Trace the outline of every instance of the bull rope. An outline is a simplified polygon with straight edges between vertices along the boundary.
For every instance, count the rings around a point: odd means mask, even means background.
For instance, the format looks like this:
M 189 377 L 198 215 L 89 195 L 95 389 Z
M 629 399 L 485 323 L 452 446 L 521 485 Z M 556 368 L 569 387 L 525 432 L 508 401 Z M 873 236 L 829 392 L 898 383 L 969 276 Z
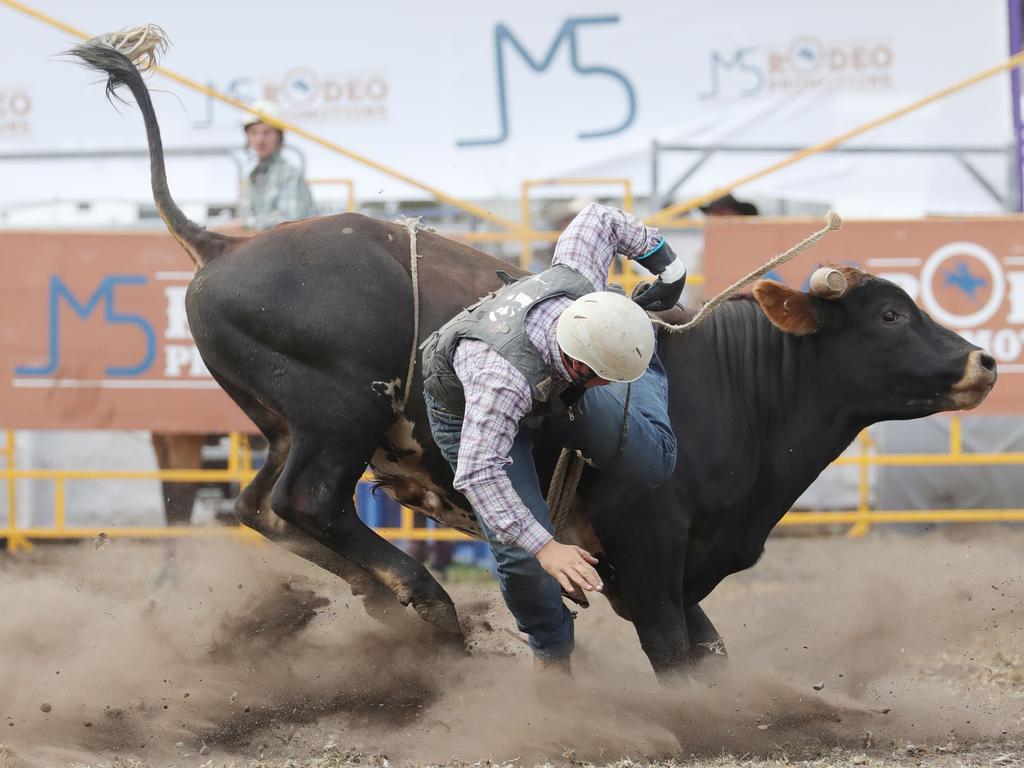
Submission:
M 414 375 L 418 346 L 420 315 L 420 304 L 418 274 L 418 260 L 421 256 L 417 252 L 417 233 L 422 226 L 420 217 L 403 217 L 395 221 L 399 225 L 405 227 L 409 234 L 410 242 L 410 275 L 413 293 L 413 327 L 412 344 L 401 406 L 395 410 L 400 413 L 404 411 L 410 396 Z
M 776 256 L 755 270 L 738 280 L 706 303 L 690 321 L 684 324 L 669 324 L 657 318 L 652 318 L 654 324 L 674 333 L 691 330 L 705 320 L 716 308 L 736 295 L 751 283 L 799 255 L 815 244 L 831 231 L 839 229 L 842 225 L 842 220 L 836 212 L 830 210 L 827 215 L 827 224 L 783 253 Z
M 550 484 L 546 501 L 549 509 L 551 522 L 555 530 L 555 536 L 559 535 L 571 515 L 577 488 L 585 461 L 579 451 L 563 448 L 560 453 Z

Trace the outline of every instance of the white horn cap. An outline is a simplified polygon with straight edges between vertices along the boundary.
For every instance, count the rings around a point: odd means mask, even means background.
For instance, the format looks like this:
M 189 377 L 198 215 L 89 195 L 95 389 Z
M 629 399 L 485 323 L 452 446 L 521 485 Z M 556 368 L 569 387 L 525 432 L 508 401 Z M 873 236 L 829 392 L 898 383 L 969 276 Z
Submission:
M 812 274 L 810 281 L 810 293 L 825 299 L 833 299 L 841 297 L 846 291 L 848 287 L 847 279 L 841 271 L 830 267 L 821 267 Z

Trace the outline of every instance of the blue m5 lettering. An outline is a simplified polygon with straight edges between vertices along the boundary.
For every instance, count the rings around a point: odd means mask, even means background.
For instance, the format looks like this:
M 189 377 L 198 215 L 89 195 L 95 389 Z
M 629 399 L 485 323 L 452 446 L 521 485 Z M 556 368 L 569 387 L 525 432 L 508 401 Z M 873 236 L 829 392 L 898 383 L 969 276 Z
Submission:
M 742 76 L 746 78 L 748 87 L 740 91 L 741 96 L 752 96 L 760 93 L 763 87 L 765 78 L 764 72 L 760 65 L 754 60 L 758 51 L 752 47 L 743 47 L 735 50 L 731 58 L 724 56 L 718 51 L 712 51 L 710 57 L 710 85 L 708 90 L 699 94 L 700 99 L 710 99 L 720 97 L 722 90 L 722 74 Z
M 508 138 L 510 132 L 505 53 L 507 42 L 512 47 L 534 72 L 544 72 L 550 67 L 559 48 L 564 43 L 569 47 L 570 59 L 573 70 L 582 76 L 599 76 L 613 79 L 621 88 L 626 101 L 622 119 L 613 126 L 579 133 L 578 138 L 585 139 L 602 137 L 625 131 L 633 122 L 636 115 L 636 96 L 631 81 L 620 71 L 607 66 L 585 65 L 579 61 L 577 29 L 586 25 L 617 23 L 619 16 L 572 17 L 565 21 L 547 51 L 540 60 L 535 60 L 528 51 L 505 24 L 496 24 L 494 38 L 499 118 L 499 130 L 496 136 L 489 138 L 459 140 L 456 145 L 461 147 L 500 144 Z
M 81 303 L 57 275 L 52 275 L 50 283 L 48 314 L 49 318 L 49 361 L 43 366 L 18 366 L 15 370 L 16 375 L 45 375 L 54 373 L 59 368 L 60 346 L 60 303 L 63 298 L 79 318 L 87 319 L 102 301 L 104 305 L 104 320 L 110 324 L 126 324 L 136 326 L 143 334 L 145 341 L 145 351 L 139 363 L 131 366 L 112 366 L 105 369 L 108 376 L 132 376 L 140 374 L 149 369 L 154 360 L 156 348 L 156 337 L 152 326 L 148 320 L 138 315 L 117 312 L 115 306 L 115 288 L 120 285 L 139 285 L 147 283 L 144 275 L 108 275 L 85 302 Z

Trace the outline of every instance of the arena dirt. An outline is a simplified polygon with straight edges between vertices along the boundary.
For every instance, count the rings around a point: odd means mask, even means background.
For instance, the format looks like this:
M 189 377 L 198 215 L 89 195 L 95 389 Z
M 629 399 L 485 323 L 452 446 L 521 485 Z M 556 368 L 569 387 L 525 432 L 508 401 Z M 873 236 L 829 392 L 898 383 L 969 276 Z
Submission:
M 91 764 L 208 765 L 311 766 L 506 763 L 517 768 L 547 762 L 695 761 L 701 765 L 733 764 L 725 755 L 744 756 L 747 762 L 805 760 L 812 764 L 1016 765 L 1024 735 L 1022 533 L 1007 528 L 959 529 L 923 535 L 877 534 L 867 539 L 773 538 L 755 569 L 730 579 L 703 605 L 729 643 L 730 663 L 703 670 L 700 680 L 669 689 L 657 686 L 630 625 L 615 617 L 602 600 L 579 615 L 575 682 L 538 686 L 527 653 L 492 584 L 451 588 L 471 637 L 468 656 L 439 645 L 415 618 L 388 629 L 366 616 L 342 583 L 272 547 L 217 541 L 181 544 L 52 545 L 0 560 L 0 766 Z

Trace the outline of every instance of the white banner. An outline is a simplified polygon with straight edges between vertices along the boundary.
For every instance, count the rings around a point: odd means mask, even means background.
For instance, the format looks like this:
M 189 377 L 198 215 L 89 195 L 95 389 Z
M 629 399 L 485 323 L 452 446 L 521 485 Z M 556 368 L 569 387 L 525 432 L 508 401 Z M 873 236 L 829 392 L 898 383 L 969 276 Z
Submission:
M 456 0 L 426 5 L 411 1 L 286 3 L 115 0 L 86 4 L 70 0 L 34 0 L 38 10 L 94 34 L 148 21 L 162 25 L 173 42 L 165 66 L 245 101 L 268 97 L 280 103 L 284 118 L 388 165 L 463 197 L 514 196 L 522 179 L 615 172 L 631 176 L 641 194 L 648 190 L 651 141 L 714 144 L 803 145 L 821 141 L 1002 60 L 1007 56 L 1006 4 L 1002 0 L 824 3 L 819 0 L 665 2 L 661 0 L 564 0 L 560 2 L 485 3 Z M 111 109 L 93 75 L 55 56 L 76 41 L 35 19 L 0 5 L 0 153 L 143 148 L 146 142 L 135 106 Z M 1002 74 L 868 135 L 860 144 L 1007 146 L 1012 139 L 1008 78 Z M 0 204 L 87 198 L 147 199 L 149 189 L 136 161 L 16 162 L 0 160 Z M 223 104 L 158 75 L 150 81 L 167 148 L 242 146 L 239 114 Z M 236 172 L 228 160 L 171 160 L 171 188 L 181 200 L 234 200 Z M 308 157 L 308 175 L 354 177 L 359 198 L 415 196 L 408 186 L 296 138 L 295 145 Z M 732 167 L 701 183 L 724 182 Z

